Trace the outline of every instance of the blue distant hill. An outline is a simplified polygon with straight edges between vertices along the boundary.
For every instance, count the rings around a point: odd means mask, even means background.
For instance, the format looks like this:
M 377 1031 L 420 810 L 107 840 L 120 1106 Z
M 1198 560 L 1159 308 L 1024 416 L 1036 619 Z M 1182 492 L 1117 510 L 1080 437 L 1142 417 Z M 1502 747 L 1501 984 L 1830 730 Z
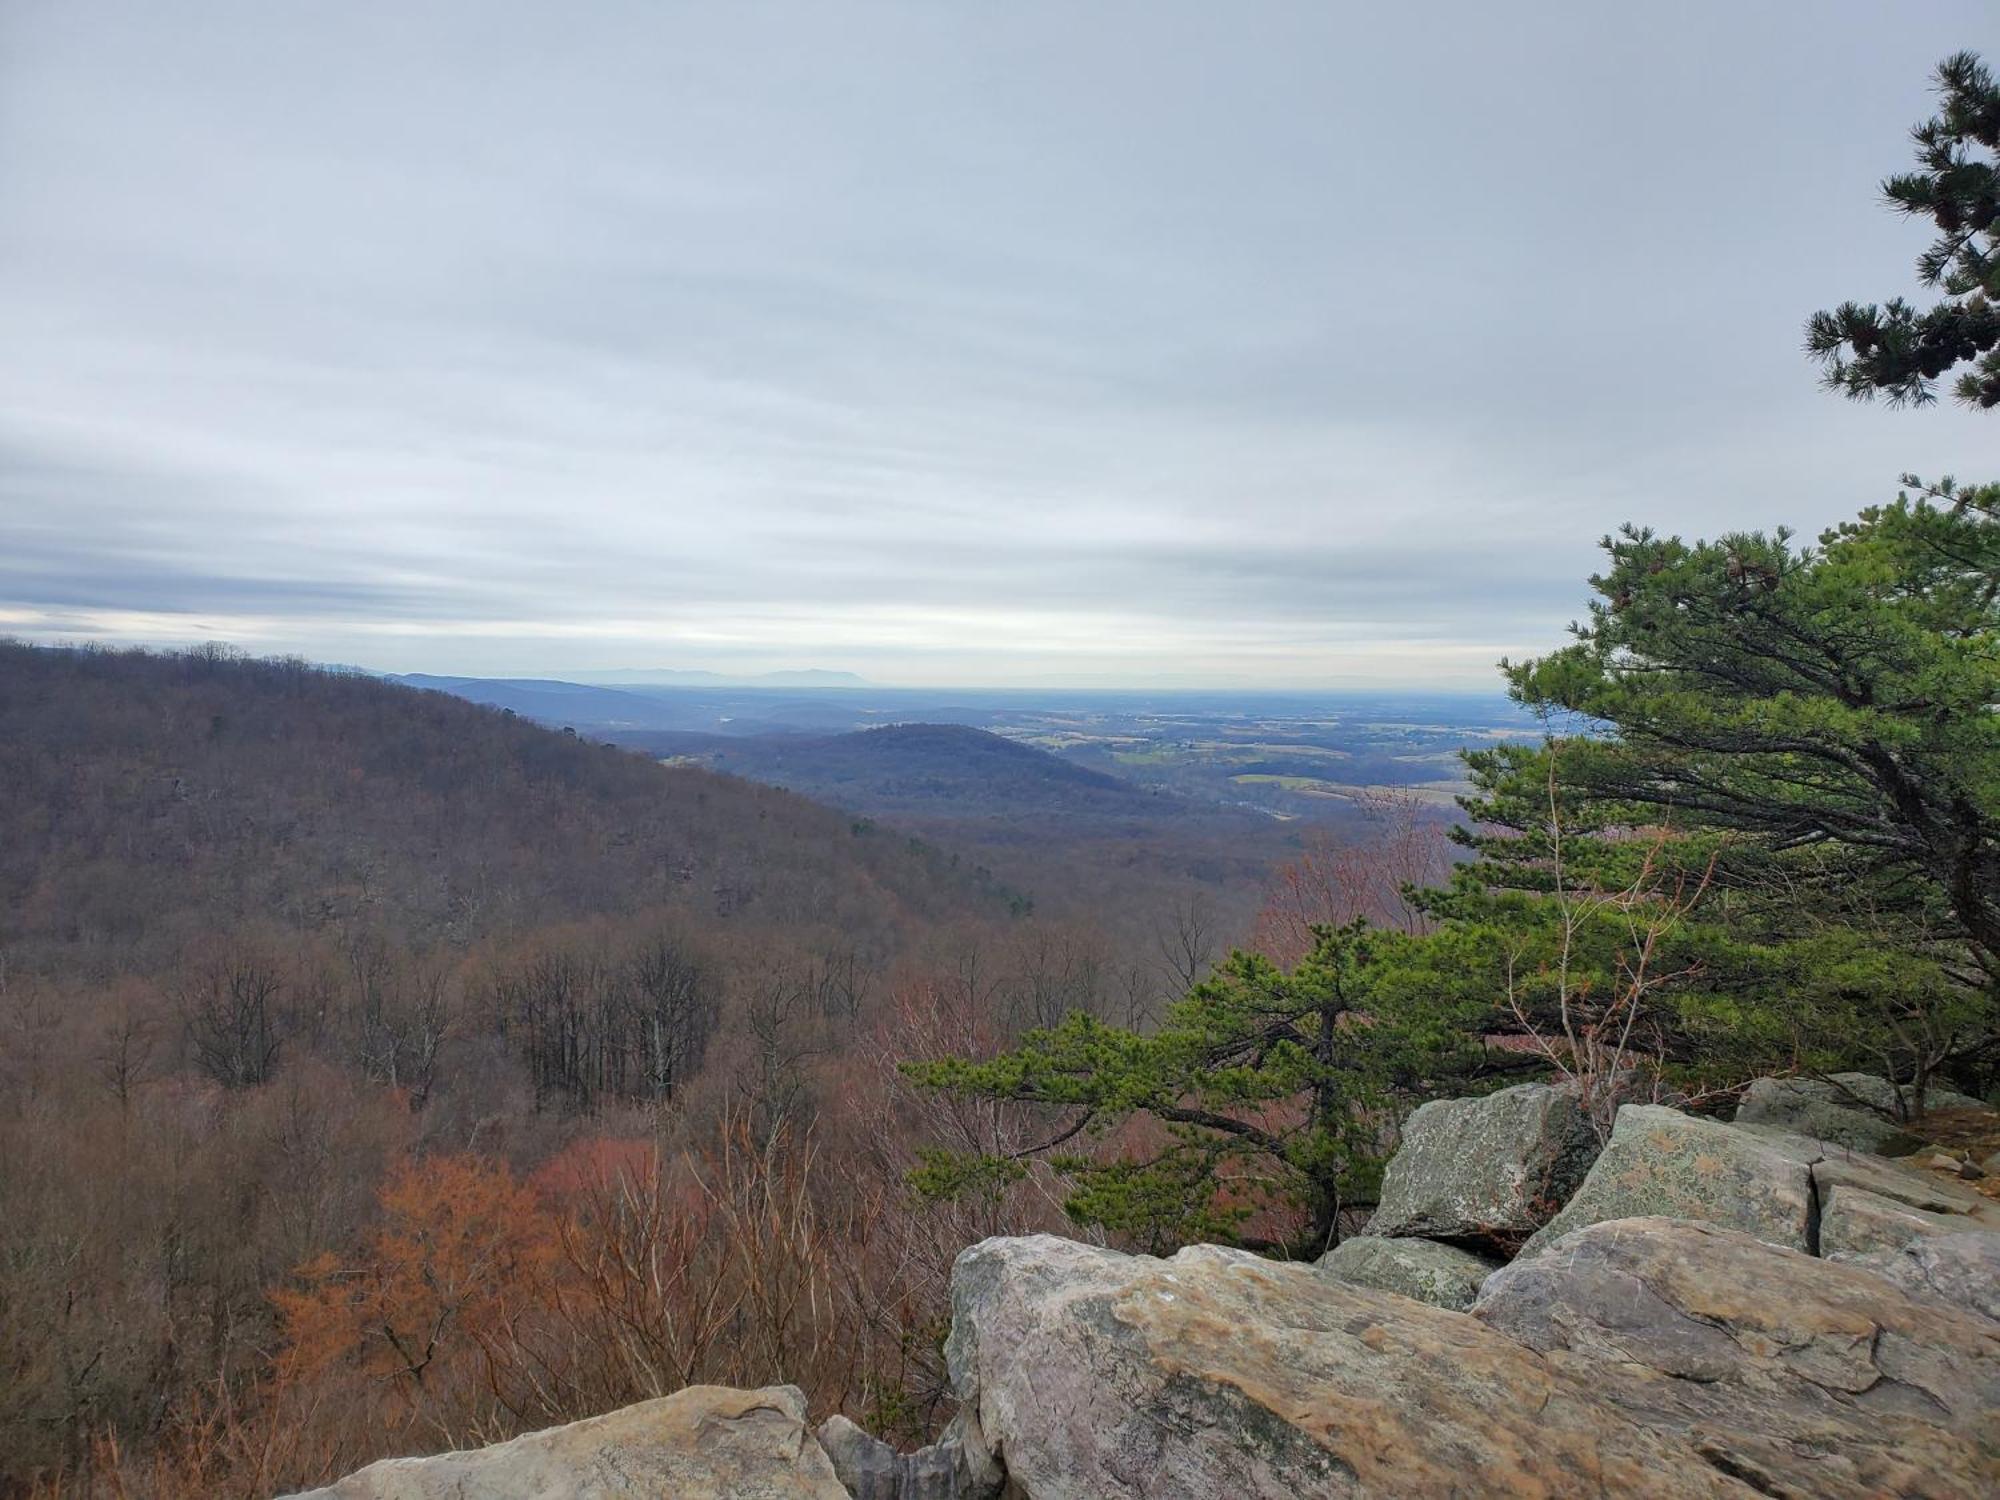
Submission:
M 779 785 L 821 801 L 860 811 L 976 816 L 1046 814 L 1121 816 L 1156 812 L 1180 800 L 1000 735 L 963 725 L 920 723 L 891 725 L 832 736 L 785 734 L 736 737 L 695 734 L 620 735 L 621 742 L 659 755 L 684 758 L 749 779 Z

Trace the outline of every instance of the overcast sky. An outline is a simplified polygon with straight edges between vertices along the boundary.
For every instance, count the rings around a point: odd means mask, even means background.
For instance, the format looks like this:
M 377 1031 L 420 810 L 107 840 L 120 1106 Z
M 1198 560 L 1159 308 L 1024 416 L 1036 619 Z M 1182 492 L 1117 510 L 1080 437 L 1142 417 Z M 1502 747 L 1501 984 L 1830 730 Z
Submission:
M 1496 656 L 1547 648 L 1582 607 L 1597 537 L 1625 519 L 1692 534 L 1785 522 L 1810 531 L 1892 494 L 1899 472 L 2000 474 L 2000 417 L 1855 405 L 1822 392 L 1798 345 L 1815 307 L 1909 291 L 1925 230 L 1881 209 L 1875 184 L 1905 164 L 1934 63 L 1964 46 L 2000 54 L 2000 13 L 1978 3 L 1386 4 L 560 4 L 0 2 L 0 631 L 35 639 L 204 640 L 389 669 L 506 674 L 628 667 L 848 668 L 887 682 L 1144 682 L 1491 687 Z

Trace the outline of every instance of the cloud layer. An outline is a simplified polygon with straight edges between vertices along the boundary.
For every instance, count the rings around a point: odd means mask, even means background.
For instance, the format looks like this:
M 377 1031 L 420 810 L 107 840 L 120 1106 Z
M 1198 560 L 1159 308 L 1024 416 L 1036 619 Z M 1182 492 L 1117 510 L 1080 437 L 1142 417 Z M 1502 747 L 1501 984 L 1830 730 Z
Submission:
M 1489 685 L 1493 657 L 1551 645 L 1581 605 L 1595 537 L 1628 518 L 1683 531 L 1829 522 L 1889 492 L 1902 469 L 1980 474 L 1995 450 L 1990 419 L 1853 406 L 1816 391 L 1798 331 L 1815 306 L 1907 290 L 1922 235 L 1875 204 L 1940 55 L 1980 41 L 1982 4 L 1653 7 L 1439 5 L 1394 18 L 1375 6 L 495 6 L 74 5 L 25 0 L 0 16 L 0 630 L 40 638 L 205 639 L 392 668 L 489 672 L 827 665 L 899 681 L 1029 682 L 1091 673 L 1204 683 Z

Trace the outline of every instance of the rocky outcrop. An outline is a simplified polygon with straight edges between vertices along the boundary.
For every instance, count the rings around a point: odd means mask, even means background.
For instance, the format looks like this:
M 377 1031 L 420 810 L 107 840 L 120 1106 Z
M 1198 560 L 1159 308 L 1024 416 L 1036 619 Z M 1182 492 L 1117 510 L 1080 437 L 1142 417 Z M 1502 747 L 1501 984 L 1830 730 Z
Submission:
M 1229 1497 L 1490 1495 L 1981 1496 L 2000 1475 L 2000 1325 L 1856 1266 L 1834 1264 L 1711 1225 L 1646 1218 L 1590 1226 L 1492 1277 L 1470 1318 L 1232 1251 L 1199 1247 L 1165 1260 L 1129 1257 L 1045 1237 L 989 1241 L 961 1256 L 955 1279 L 952 1373 L 972 1430 L 1020 1497 Z
M 1510 1251 L 1544 1224 L 1570 1196 L 1598 1153 L 1598 1141 L 1572 1089 L 1529 1083 L 1479 1098 L 1433 1101 L 1418 1108 L 1403 1126 L 1401 1145 L 1385 1172 L 1380 1204 L 1367 1229 L 1370 1235 L 1392 1237 L 1414 1236 Z
M 1753 1130 L 1690 1116 L 1662 1106 L 1626 1105 L 1617 1114 L 1611 1139 L 1570 1200 L 1521 1250 L 1530 1256 L 1571 1231 L 1595 1223 L 1642 1216 L 1664 1216 L 1709 1222 L 1804 1252 L 1815 1247 L 1816 1205 L 1811 1166 L 1826 1153 L 1817 1142 L 1775 1131 Z
M 1438 1307 L 1461 1310 L 1471 1307 L 1485 1278 L 1499 1267 L 1501 1262 L 1449 1245 L 1423 1239 L 1383 1238 L 1370 1234 L 1353 1237 L 1318 1259 L 1317 1266 L 1325 1274 L 1349 1283 L 1391 1292 Z
M 1883 1078 L 1859 1073 L 1840 1073 L 1824 1078 L 1763 1078 L 1751 1083 L 1737 1111 L 1738 1123 L 1770 1125 L 1854 1149 L 1888 1155 L 1901 1155 L 1915 1149 L 1921 1142 L 1899 1119 L 1897 1089 Z M 1980 1102 L 1948 1090 L 1930 1090 L 1926 1098 L 1927 1109 L 1976 1107 Z
M 1553 1370 L 1544 1358 L 1472 1318 L 1238 1251 L 1198 1246 L 1161 1261 L 1040 1236 L 987 1241 L 961 1254 L 954 1273 L 954 1324 L 948 1355 L 967 1424 L 1021 1500 L 1215 1500 L 1299 1500 L 1303 1497 L 1490 1495 L 1744 1497 L 1750 1492 L 1675 1438 L 1654 1433 Z
M 1662 1216 L 1715 1224 L 1811 1254 L 1864 1253 L 1899 1249 L 1916 1236 L 2000 1227 L 2000 1205 L 1936 1174 L 1769 1127 L 1702 1119 L 1657 1106 L 1626 1105 L 1617 1115 L 1611 1140 L 1567 1205 L 1521 1249 L 1523 1257 L 1537 1254 L 1562 1236 L 1590 1224 L 1634 1217 Z
M 1202 1245 L 1162 1261 L 1041 1236 L 984 1241 L 957 1259 L 947 1362 L 960 1409 L 943 1441 L 900 1454 L 839 1415 L 809 1433 L 799 1391 L 700 1389 L 477 1452 L 377 1464 L 312 1495 L 317 1500 L 603 1500 L 640 1495 L 889 1500 L 1269 1500 L 1375 1496 L 1923 1497 L 2000 1495 L 2000 1205 L 1958 1180 L 1959 1160 L 1891 1161 L 1752 1121 L 1727 1124 L 1652 1106 L 1628 1106 L 1572 1197 L 1506 1268 L 1460 1245 L 1405 1234 L 1356 1236 L 1310 1267 Z M 1511 1090 L 1463 1110 L 1429 1110 L 1392 1167 L 1391 1225 L 1455 1226 L 1477 1244 L 1502 1246 L 1530 1206 L 1547 1144 L 1572 1138 L 1546 1093 Z
M 1819 1254 L 1831 1257 L 1899 1251 L 1919 1240 L 2000 1227 L 2000 1215 L 1991 1216 L 1931 1211 L 1853 1186 L 1834 1186 L 1823 1198 L 1818 1243 Z
M 2000 1206 L 1956 1181 L 1904 1161 L 1895 1161 L 1847 1151 L 1830 1151 L 1813 1164 L 1813 1178 L 1823 1198 L 1838 1187 L 1863 1191 L 1931 1213 L 1954 1215 L 2000 1214 Z
M 1971 1496 L 1994 1493 L 2000 1469 L 2000 1323 L 1960 1315 L 1933 1300 L 1909 1295 L 1861 1267 L 1833 1264 L 1707 1224 L 1643 1219 L 1597 1224 L 1559 1239 L 1541 1256 L 1514 1264 L 1490 1279 L 1473 1316 L 1546 1358 L 1551 1374 L 1587 1385 L 1600 1400 L 1655 1432 L 1680 1437 L 1703 1461 L 1765 1495 L 1856 1496 Z
M 749 1391 L 699 1386 L 598 1417 L 530 1434 L 499 1445 L 467 1452 L 378 1462 L 293 1500 L 572 1500 L 708 1500 L 848 1500 L 831 1462 L 806 1428 L 806 1401 L 796 1388 L 785 1386 Z

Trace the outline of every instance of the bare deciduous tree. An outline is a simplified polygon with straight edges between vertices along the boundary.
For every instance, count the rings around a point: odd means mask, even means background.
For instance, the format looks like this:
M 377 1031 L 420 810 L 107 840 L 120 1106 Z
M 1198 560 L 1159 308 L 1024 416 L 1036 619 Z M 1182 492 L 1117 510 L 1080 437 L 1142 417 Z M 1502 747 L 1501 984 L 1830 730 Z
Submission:
M 184 969 L 173 990 L 195 1063 L 210 1078 L 227 1089 L 263 1085 L 274 1076 L 281 1047 L 279 1001 L 285 985 L 274 963 L 247 949 L 233 949 Z

